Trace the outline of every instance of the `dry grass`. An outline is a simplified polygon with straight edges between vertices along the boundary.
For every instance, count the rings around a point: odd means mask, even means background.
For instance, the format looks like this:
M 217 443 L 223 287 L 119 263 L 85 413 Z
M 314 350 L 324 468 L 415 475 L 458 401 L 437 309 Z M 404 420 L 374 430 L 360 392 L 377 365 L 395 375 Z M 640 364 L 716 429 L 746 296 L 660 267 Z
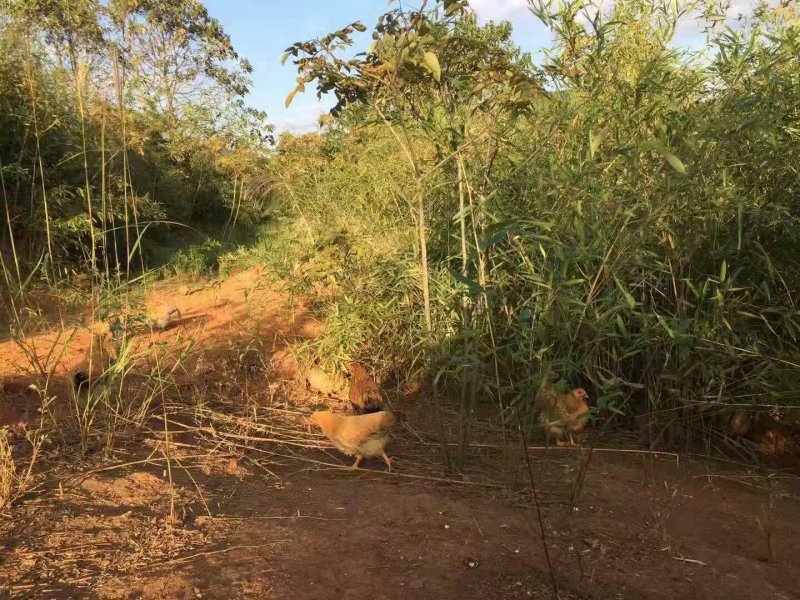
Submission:
M 15 459 L 14 450 L 19 444 L 12 445 L 12 440 L 9 428 L 3 426 L 0 430 L 0 512 L 8 507 L 16 500 L 31 489 L 34 479 L 34 471 L 42 444 L 43 438 L 38 432 L 27 433 L 25 440 L 30 448 L 26 458 Z

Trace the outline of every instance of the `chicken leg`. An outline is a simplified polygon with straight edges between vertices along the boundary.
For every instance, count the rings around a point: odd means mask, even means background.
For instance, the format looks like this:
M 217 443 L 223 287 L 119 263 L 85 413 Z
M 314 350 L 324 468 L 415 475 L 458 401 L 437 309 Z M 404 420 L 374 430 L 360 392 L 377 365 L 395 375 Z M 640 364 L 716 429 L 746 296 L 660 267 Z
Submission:
M 557 443 L 562 447 L 574 447 L 580 445 L 575 442 L 573 435 L 570 431 L 567 435 L 567 439 L 559 439 Z
M 364 457 L 361 455 L 356 455 L 356 459 L 352 466 L 348 468 L 351 470 L 357 470 L 360 463 L 363 459 Z
M 383 459 L 387 465 L 388 469 L 388 472 L 392 472 L 392 467 L 391 460 L 385 452 L 381 455 Z

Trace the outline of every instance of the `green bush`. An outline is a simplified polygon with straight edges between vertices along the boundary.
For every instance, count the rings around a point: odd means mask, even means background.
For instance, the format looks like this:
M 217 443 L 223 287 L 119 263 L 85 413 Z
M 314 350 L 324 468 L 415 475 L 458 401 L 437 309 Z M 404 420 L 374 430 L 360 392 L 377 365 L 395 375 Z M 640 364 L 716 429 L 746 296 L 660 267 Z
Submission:
M 403 78 L 374 81 L 374 69 L 396 49 L 387 43 L 361 63 L 352 58 L 345 76 L 323 51 L 327 38 L 308 43 L 295 64 L 321 86 L 339 86 L 341 103 L 337 120 L 320 136 L 282 138 L 274 164 L 282 210 L 295 219 L 299 243 L 320 260 L 319 242 L 341 232 L 347 249 L 331 270 L 341 292 L 319 309 L 332 325 L 313 347 L 322 361 L 364 356 L 387 372 L 393 362 L 408 370 L 421 361 L 468 409 L 470 396 L 531 424 L 532 399 L 544 378 L 555 376 L 572 386 L 583 385 L 597 398 L 601 416 L 629 423 L 646 412 L 660 425 L 661 441 L 686 444 L 699 437 L 710 439 L 733 408 L 776 409 L 788 418 L 800 404 L 800 313 L 797 306 L 800 198 L 794 157 L 799 154 L 800 22 L 792 10 L 758 8 L 746 27 L 709 29 L 706 47 L 697 52 L 680 51 L 671 43 L 683 7 L 635 0 L 617 3 L 606 13 L 581 0 L 567 4 L 541 3 L 536 12 L 556 36 L 544 68 L 538 70 L 508 42 L 509 31 L 493 24 L 483 28 L 457 10 L 426 16 L 428 39 L 441 67 L 441 82 L 419 68 L 410 51 L 399 55 Z M 421 181 L 427 231 L 428 273 L 421 271 L 414 181 Z M 427 276 L 431 291 L 432 332 L 425 332 L 421 282 Z M 500 55 L 512 62 L 500 84 L 492 64 Z M 411 171 L 404 153 L 411 145 L 420 174 Z M 715 18 L 717 7 L 708 3 L 697 19 Z M 541 81 L 539 93 L 531 93 L 531 81 Z M 488 83 L 479 79 L 488 63 Z

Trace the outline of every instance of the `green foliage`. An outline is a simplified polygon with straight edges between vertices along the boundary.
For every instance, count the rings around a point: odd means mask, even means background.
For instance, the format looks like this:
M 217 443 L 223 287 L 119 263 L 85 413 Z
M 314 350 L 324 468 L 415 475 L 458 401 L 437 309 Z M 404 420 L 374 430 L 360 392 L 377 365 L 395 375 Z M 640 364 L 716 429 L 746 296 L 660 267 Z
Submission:
M 176 248 L 173 223 L 183 223 L 229 239 L 242 226 L 249 228 L 261 221 L 263 196 L 252 184 L 264 166 L 271 129 L 263 113 L 245 106 L 242 97 L 248 90 L 250 65 L 239 58 L 222 28 L 199 1 L 117 3 L 98 0 L 66 3 L 16 0 L 3 4 L 0 17 L 5 26 L 0 33 L 0 163 L 6 224 L 0 233 L 0 250 L 21 268 L 20 279 L 38 265 L 51 283 L 73 267 L 110 281 L 168 261 L 164 251 Z
M 169 267 L 177 274 L 209 275 L 218 269 L 219 265 L 219 259 L 223 249 L 222 243 L 214 239 L 210 239 L 200 244 L 195 244 L 179 249 L 172 257 Z
M 335 357 L 336 363 L 364 352 L 378 367 L 396 363 L 408 370 L 419 357 L 461 397 L 467 415 L 472 395 L 496 403 L 505 413 L 510 406 L 528 423 L 534 392 L 550 373 L 596 396 L 603 418 L 650 413 L 661 424 L 658 442 L 690 443 L 698 431 L 706 438 L 730 407 L 797 409 L 800 380 L 800 313 L 796 304 L 800 214 L 797 185 L 800 26 L 795 7 L 759 8 L 746 26 L 731 29 L 716 22 L 722 8 L 712 3 L 687 5 L 627 0 L 602 11 L 597 3 L 536 3 L 535 12 L 555 35 L 555 44 L 541 70 L 510 44 L 508 24 L 480 27 L 460 8 L 427 12 L 391 10 L 378 23 L 371 52 L 359 58 L 337 58 L 359 27 L 357 22 L 327 37 L 289 47 L 302 78 L 297 93 L 314 80 L 320 93 L 336 92 L 336 120 L 322 137 L 282 138 L 275 167 L 283 209 L 294 218 L 309 253 L 326 233 L 343 231 L 350 247 L 334 276 L 340 292 L 321 308 L 334 325 L 316 344 L 320 358 Z M 671 40 L 686 11 L 717 23 L 708 30 L 707 47 L 697 54 L 678 50 Z M 420 327 L 422 300 L 415 276 L 430 283 L 432 332 Z M 387 249 L 353 261 L 352 247 Z M 420 248 L 427 248 L 428 263 L 419 274 Z M 413 278 L 398 286 L 399 271 Z M 425 235 L 416 235 L 421 216 Z

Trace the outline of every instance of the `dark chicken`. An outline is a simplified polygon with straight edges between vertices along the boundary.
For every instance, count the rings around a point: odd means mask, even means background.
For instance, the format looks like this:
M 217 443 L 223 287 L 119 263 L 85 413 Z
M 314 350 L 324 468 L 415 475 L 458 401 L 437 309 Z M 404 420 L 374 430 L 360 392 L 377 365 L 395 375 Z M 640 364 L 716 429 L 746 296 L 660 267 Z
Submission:
M 360 364 L 356 362 L 351 362 L 350 367 L 351 379 L 349 393 L 349 400 L 355 412 L 359 414 L 367 414 L 377 412 L 383 410 L 383 399 L 377 384 Z

